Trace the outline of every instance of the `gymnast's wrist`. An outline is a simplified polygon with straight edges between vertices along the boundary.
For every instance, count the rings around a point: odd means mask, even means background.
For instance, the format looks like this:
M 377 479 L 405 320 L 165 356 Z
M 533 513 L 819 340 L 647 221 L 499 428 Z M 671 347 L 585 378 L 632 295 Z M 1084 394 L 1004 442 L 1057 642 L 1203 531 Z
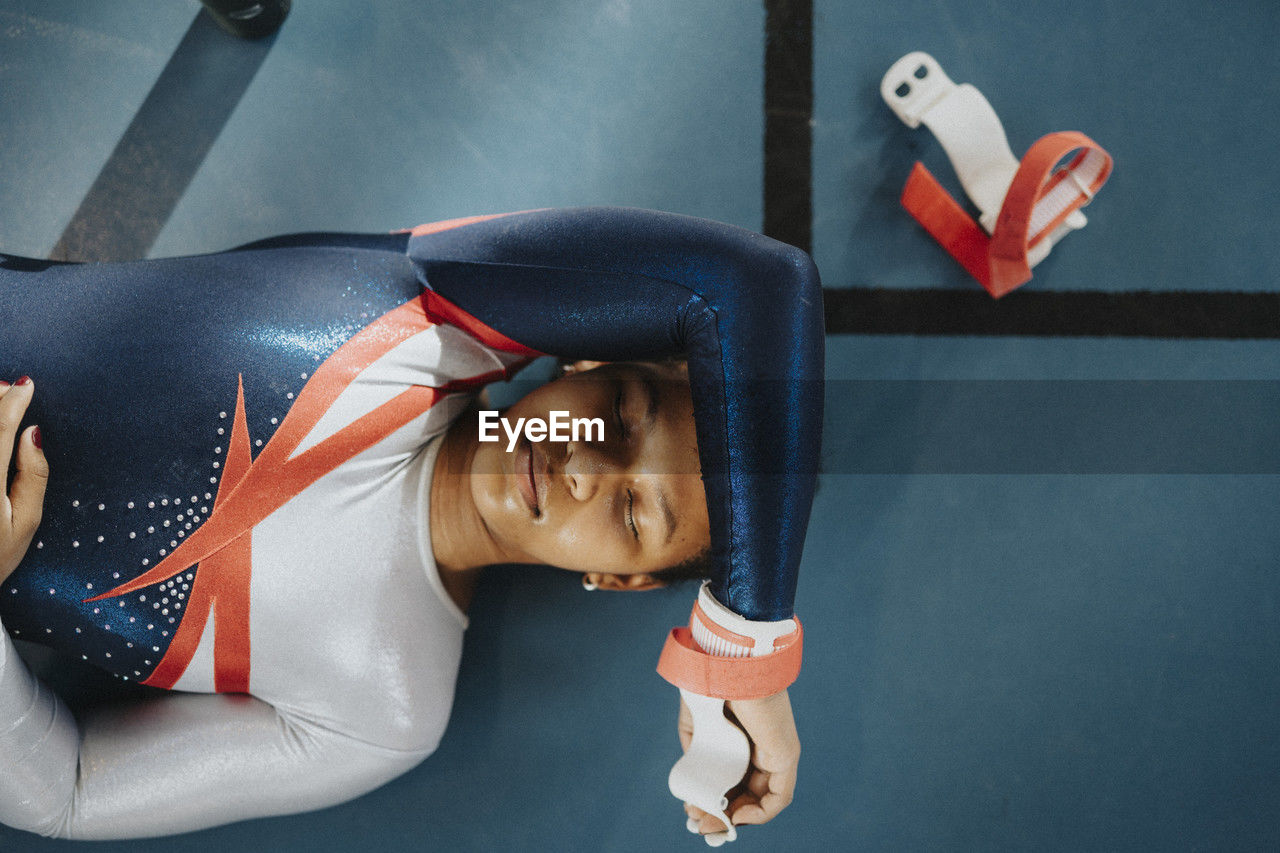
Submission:
M 793 683 L 799 673 L 804 631 L 797 618 L 766 622 L 745 619 L 720 603 L 710 592 L 710 582 L 705 582 L 691 613 L 689 626 L 675 628 L 669 634 L 658 664 L 658 673 L 670 683 L 700 695 L 729 699 L 756 699 L 779 692 Z

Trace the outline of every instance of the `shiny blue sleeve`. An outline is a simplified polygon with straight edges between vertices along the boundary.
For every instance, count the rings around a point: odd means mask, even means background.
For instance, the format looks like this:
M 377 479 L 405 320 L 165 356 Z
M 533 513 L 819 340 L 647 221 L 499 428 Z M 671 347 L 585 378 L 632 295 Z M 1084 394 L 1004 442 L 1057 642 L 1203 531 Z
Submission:
M 629 208 L 585 208 L 512 214 L 410 237 L 407 250 L 423 284 L 509 338 L 540 352 L 571 359 L 641 360 L 683 355 L 688 359 L 700 457 L 710 516 L 714 596 L 749 620 L 773 621 L 791 617 L 798 569 L 815 486 L 822 428 L 824 335 L 821 287 L 816 269 L 807 253 L 750 231 L 702 219 Z

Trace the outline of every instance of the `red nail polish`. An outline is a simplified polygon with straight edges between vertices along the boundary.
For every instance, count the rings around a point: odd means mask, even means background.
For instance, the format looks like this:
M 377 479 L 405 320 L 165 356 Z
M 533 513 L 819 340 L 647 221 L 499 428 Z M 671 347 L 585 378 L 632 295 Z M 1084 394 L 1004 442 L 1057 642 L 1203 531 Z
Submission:
M 29 376 L 24 375 L 17 380 L 14 384 L 18 386 L 24 385 L 32 382 Z
M 38 426 L 32 430 L 32 442 L 37 449 L 42 449 L 42 435 Z
M 0 380 L 0 388 L 6 388 L 11 387 L 11 383 L 4 380 Z

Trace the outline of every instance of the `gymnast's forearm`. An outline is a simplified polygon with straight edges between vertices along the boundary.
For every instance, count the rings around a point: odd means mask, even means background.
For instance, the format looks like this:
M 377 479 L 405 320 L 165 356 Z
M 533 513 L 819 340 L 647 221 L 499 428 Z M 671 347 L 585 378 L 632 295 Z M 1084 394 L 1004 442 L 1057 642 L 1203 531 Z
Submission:
M 375 788 L 418 764 L 428 751 L 402 751 L 373 746 L 298 719 L 250 696 L 174 694 L 85 715 L 80 730 L 63 701 L 32 675 L 0 629 L 0 769 L 0 824 L 48 836 L 92 840 L 151 837 L 186 832 L 246 819 L 307 811 L 346 801 Z
M 80 735 L 69 709 L 47 686 L 35 678 L 18 655 L 7 633 L 0 626 L 0 768 L 0 823 L 16 828 L 47 835 L 55 834 L 66 818 L 76 783 Z
M 821 286 L 808 254 L 752 232 L 700 219 L 629 209 L 599 208 L 513 214 L 455 228 L 414 235 L 407 248 L 426 285 L 498 331 L 535 350 L 567 358 L 638 360 L 687 355 L 711 525 L 714 595 L 735 612 L 752 620 L 777 620 L 791 617 L 799 561 L 815 483 L 822 421 L 823 329 Z

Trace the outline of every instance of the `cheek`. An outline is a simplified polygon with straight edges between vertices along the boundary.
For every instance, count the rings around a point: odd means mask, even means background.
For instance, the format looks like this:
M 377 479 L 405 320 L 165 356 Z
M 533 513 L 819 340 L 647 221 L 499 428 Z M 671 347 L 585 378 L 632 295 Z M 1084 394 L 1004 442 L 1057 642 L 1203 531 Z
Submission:
M 468 485 L 473 502 L 483 521 L 497 537 L 509 542 L 518 531 L 518 524 L 525 513 L 524 506 L 516 506 L 516 495 L 510 487 L 509 477 L 494 466 L 476 464 L 468 478 Z M 477 463 L 481 461 L 478 454 Z
M 579 375 L 543 386 L 522 400 L 511 410 L 514 415 L 534 415 L 545 417 L 552 410 L 568 411 L 571 417 L 604 417 L 612 414 L 612 398 L 611 385 L 604 379 Z
M 555 529 L 544 529 L 539 531 L 540 537 L 554 553 L 554 559 L 548 558 L 548 562 L 570 569 L 586 571 L 626 572 L 634 569 L 629 551 L 618 535 L 609 529 L 601 511 L 597 508 L 588 507 L 563 520 Z
M 583 408 L 583 389 L 576 386 L 583 384 L 580 380 L 567 380 L 563 379 L 540 387 L 516 402 L 506 411 L 506 417 L 513 419 L 520 417 L 546 417 L 551 410 L 568 410 L 576 415 L 578 409 Z

